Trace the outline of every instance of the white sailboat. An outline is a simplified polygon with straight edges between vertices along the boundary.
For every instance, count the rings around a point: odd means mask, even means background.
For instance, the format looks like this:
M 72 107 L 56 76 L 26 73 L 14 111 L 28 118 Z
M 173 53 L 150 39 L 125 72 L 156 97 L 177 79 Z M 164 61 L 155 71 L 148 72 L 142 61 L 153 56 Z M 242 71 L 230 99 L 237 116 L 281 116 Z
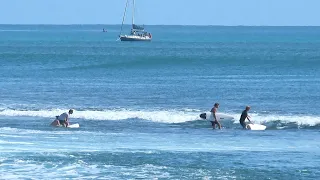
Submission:
M 132 0 L 133 4 L 132 17 L 132 28 L 130 34 L 122 34 L 123 26 L 125 20 L 127 8 L 129 3 L 129 0 L 127 0 L 126 3 L 125 9 L 122 22 L 120 33 L 119 37 L 121 41 L 151 41 L 152 39 L 152 34 L 144 30 L 144 27 L 136 25 L 134 21 L 135 11 L 135 0 Z

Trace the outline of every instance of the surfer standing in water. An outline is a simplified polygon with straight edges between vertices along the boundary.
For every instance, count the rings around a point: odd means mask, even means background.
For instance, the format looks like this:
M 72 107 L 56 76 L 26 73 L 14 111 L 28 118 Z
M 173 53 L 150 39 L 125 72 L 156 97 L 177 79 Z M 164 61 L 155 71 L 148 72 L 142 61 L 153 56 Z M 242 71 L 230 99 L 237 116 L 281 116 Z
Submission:
M 239 122 L 240 120 L 240 123 L 244 130 L 245 128 L 246 130 L 246 125 L 245 120 L 248 119 L 251 124 L 250 118 L 249 120 L 250 115 L 249 117 L 248 112 L 250 110 L 250 106 L 246 106 L 245 110 L 242 112 L 241 116 Z
M 67 112 L 63 113 L 59 116 L 57 118 L 57 124 L 58 126 L 63 125 L 64 127 L 68 127 L 69 123 L 69 118 L 72 113 L 73 115 L 73 109 L 70 109 L 68 112 L 67 114 Z
M 218 125 L 219 129 L 221 129 L 221 125 L 219 121 L 218 121 L 216 116 L 217 110 L 219 107 L 219 103 L 215 103 L 213 108 L 212 108 L 210 112 L 211 112 L 213 117 L 213 121 L 210 121 L 212 124 L 213 129 L 217 128 L 216 127 L 216 123 Z

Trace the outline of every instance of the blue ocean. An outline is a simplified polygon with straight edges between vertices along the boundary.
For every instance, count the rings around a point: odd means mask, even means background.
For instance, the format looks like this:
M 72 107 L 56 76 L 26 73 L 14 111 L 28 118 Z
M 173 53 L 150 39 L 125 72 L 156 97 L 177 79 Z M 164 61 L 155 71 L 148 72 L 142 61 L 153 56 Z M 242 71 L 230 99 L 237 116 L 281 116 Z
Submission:
M 150 42 L 125 42 L 117 41 L 120 29 L 119 25 L 0 25 L 0 179 L 201 179 L 205 180 L 214 179 L 318 179 L 320 175 L 320 113 L 319 109 L 320 95 L 320 27 L 253 27 L 237 26 L 233 27 L 215 26 L 145 26 L 154 39 Z M 217 101 L 220 105 L 219 112 L 235 118 L 221 121 L 222 129 L 213 130 L 210 122 L 200 118 L 199 114 L 209 111 Z M 243 130 L 239 123 L 241 113 L 247 105 L 251 106 L 249 113 L 253 122 L 267 126 L 266 131 L 255 131 Z M 80 128 L 59 128 L 49 126 L 55 117 L 71 108 L 75 110 L 70 119 L 70 123 L 80 123 Z M 130 32 L 130 26 L 125 26 L 124 30 Z

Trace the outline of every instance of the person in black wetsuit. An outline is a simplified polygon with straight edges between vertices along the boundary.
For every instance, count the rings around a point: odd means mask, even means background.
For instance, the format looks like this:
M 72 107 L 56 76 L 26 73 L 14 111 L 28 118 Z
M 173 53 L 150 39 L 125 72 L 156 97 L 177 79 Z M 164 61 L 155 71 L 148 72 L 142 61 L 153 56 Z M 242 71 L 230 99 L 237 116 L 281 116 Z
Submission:
M 246 125 L 245 120 L 248 119 L 249 121 L 250 122 L 251 122 L 249 118 L 251 117 L 249 116 L 248 115 L 248 111 L 250 110 L 250 106 L 246 106 L 245 110 L 243 111 L 241 115 L 240 120 L 239 119 L 241 126 L 244 128 L 242 129 L 246 129 Z

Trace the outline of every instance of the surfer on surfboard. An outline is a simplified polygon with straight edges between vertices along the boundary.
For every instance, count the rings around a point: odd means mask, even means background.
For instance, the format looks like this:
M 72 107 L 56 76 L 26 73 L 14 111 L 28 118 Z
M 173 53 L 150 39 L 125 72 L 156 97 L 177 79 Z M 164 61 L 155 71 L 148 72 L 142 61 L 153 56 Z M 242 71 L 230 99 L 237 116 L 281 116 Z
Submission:
M 212 108 L 210 112 L 211 112 L 213 117 L 213 121 L 210 121 L 214 130 L 216 128 L 216 124 L 218 125 L 219 129 L 221 129 L 221 125 L 219 121 L 217 119 L 217 115 L 216 117 L 217 110 L 219 107 L 219 103 L 215 103 L 213 108 Z
M 65 112 L 60 115 L 61 116 L 56 116 L 56 120 L 51 123 L 52 126 L 59 126 L 61 125 L 65 127 L 68 127 L 69 123 L 69 118 L 72 113 L 73 115 L 73 109 L 71 109 L 67 112 Z
M 245 120 L 248 119 L 248 120 L 251 124 L 250 117 L 248 114 L 249 109 L 250 111 L 250 106 L 246 106 L 245 110 L 243 111 L 241 115 L 240 120 L 239 119 L 241 126 L 244 128 L 242 129 L 247 129 L 247 124 L 246 126 Z

